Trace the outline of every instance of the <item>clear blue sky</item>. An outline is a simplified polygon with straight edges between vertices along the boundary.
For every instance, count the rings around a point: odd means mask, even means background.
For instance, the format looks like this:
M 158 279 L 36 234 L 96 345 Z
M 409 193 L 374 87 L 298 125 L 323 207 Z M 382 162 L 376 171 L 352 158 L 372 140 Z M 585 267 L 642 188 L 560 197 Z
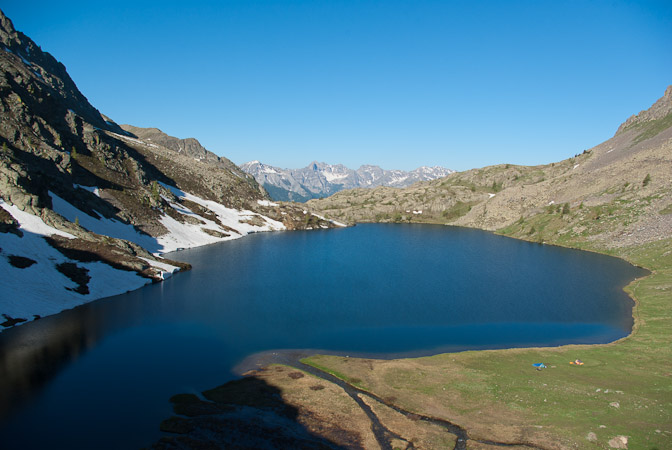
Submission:
M 500 163 L 537 164 L 561 160 L 607 140 L 627 117 L 649 107 L 672 82 L 672 1 L 425 1 L 421 0 L 341 1 L 144 1 L 75 2 L 4 0 L 1 7 L 19 29 L 65 64 L 71 76 L 94 106 L 117 122 L 157 128 L 180 138 L 197 137 L 206 148 L 239 164 L 254 159 L 283 168 L 305 167 L 312 159 L 356 168 L 367 163 L 390 169 L 411 169 L 423 165 L 439 165 L 460 170 Z

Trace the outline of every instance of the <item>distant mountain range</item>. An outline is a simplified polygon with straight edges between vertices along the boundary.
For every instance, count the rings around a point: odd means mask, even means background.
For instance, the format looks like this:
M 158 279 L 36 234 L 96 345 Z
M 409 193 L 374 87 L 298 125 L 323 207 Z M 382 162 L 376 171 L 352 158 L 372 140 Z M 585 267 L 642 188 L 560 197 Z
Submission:
M 340 164 L 334 165 L 317 162 L 313 162 L 303 169 L 284 169 L 264 164 L 258 161 L 251 161 L 240 166 L 242 170 L 252 175 L 259 184 L 263 186 L 274 200 L 304 202 L 312 199 L 326 197 L 343 190 L 357 188 L 371 188 L 381 186 L 403 188 L 420 181 L 428 181 L 444 177 L 456 171 L 437 166 L 431 167 L 421 167 L 412 171 L 392 170 L 385 170 L 378 166 L 372 165 L 363 165 L 357 171 Z

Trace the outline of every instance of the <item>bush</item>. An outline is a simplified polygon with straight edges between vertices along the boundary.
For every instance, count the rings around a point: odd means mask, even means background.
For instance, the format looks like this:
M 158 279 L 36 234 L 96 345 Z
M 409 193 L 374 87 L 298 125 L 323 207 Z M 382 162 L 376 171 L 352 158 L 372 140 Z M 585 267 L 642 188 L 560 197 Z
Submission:
M 651 178 L 650 174 L 647 174 L 644 179 L 642 183 L 642 184 L 644 187 L 648 185 L 650 183 L 651 179 Z

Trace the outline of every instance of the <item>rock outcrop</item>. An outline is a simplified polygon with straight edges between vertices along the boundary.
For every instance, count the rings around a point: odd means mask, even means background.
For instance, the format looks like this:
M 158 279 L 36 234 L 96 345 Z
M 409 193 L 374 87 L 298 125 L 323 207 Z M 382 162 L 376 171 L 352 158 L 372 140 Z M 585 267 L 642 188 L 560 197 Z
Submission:
M 616 135 L 628 129 L 638 125 L 644 125 L 653 121 L 664 119 L 672 113 L 672 85 L 667 88 L 667 89 L 662 97 L 657 101 L 650 108 L 630 117 L 622 124 L 621 124 L 616 133 Z

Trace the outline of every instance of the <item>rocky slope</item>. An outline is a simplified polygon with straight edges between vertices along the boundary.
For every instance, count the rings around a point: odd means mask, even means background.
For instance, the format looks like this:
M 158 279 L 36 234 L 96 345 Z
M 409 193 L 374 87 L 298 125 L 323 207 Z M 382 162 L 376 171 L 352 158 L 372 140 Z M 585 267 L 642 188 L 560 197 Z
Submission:
M 323 200 L 311 200 L 307 204 L 329 217 L 348 222 L 403 221 L 441 223 L 486 229 L 525 239 L 599 249 L 630 246 L 654 241 L 672 235 L 672 86 L 656 104 L 621 125 L 613 138 L 581 154 L 560 162 L 539 166 L 498 165 L 452 174 L 442 179 L 419 183 L 404 189 L 383 188 L 345 191 Z
M 0 310 L 6 327 L 27 319 L 54 313 L 94 299 L 120 293 L 163 278 L 186 265 L 158 257 L 159 253 L 238 237 L 258 231 L 328 227 L 332 224 L 296 206 L 274 204 L 253 178 L 243 172 L 232 163 L 207 151 L 194 139 L 182 140 L 168 136 L 155 129 L 120 127 L 93 107 L 78 89 L 63 65 L 14 28 L 10 20 L 0 12 L 0 271 L 4 277 Z
M 342 165 L 332 165 L 324 163 L 314 162 L 302 169 L 283 169 L 267 165 L 256 160 L 242 165 L 241 169 L 250 174 L 266 189 L 274 200 L 304 202 L 310 199 L 326 197 L 343 190 L 357 188 L 371 188 L 379 186 L 406 187 L 420 181 L 434 180 L 445 176 L 455 171 L 441 167 L 421 167 L 409 172 L 398 170 L 386 170 L 374 165 L 364 165 L 356 170 L 350 169 Z

